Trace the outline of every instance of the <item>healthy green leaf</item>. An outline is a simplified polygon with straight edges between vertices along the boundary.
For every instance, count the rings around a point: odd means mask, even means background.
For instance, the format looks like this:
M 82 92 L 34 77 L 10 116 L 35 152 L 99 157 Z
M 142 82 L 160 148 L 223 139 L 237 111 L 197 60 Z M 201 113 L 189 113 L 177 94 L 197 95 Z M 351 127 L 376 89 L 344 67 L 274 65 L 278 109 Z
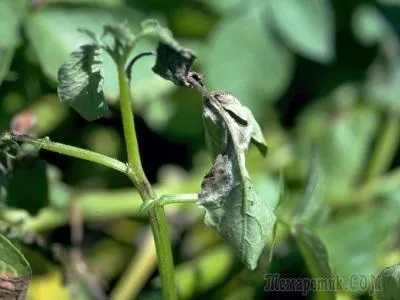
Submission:
M 207 142 L 215 160 L 213 166 L 203 181 L 198 203 L 206 210 L 205 222 L 217 230 L 235 250 L 239 257 L 247 267 L 253 270 L 257 267 L 258 259 L 265 245 L 267 237 L 271 236 L 276 218 L 270 205 L 259 198 L 247 171 L 245 163 L 245 154 L 254 138 L 255 130 L 254 118 L 250 117 L 251 113 L 247 108 L 241 105 L 238 100 L 228 93 L 215 92 L 207 94 L 204 100 L 203 115 Z M 266 149 L 265 141 L 260 139 L 257 129 L 256 139 L 263 144 L 262 149 Z
M 102 62 L 101 55 L 101 48 L 97 45 L 82 45 L 79 50 L 72 53 L 68 59 L 60 69 L 58 77 L 60 84 L 58 88 L 58 94 L 61 102 L 66 103 L 78 111 L 79 114 L 89 121 L 91 121 L 106 116 L 110 113 L 107 103 L 104 98 L 103 87 Z
M 8 240 L 2 235 L 0 235 L 0 295 L 6 299 L 25 299 L 26 293 L 28 288 L 29 280 L 31 276 L 31 270 L 29 264 L 20 251 Z
M 388 71 L 384 67 L 380 65 L 376 65 L 375 68 L 371 68 L 370 72 L 369 72 L 367 81 L 365 83 L 365 89 L 367 93 L 369 101 L 375 103 L 385 109 L 391 111 L 400 111 L 400 101 L 398 101 L 398 95 L 400 91 L 400 58 L 395 58 L 392 64 L 392 66 Z
M 400 292 L 400 263 L 386 268 L 380 274 L 377 281 L 379 285 L 376 289 L 377 300 L 395 300 L 399 298 Z
M 10 1 L 4 0 L 0 2 L 0 43 L 1 47 L 12 48 L 16 47 L 19 42 L 18 29 L 20 18 L 20 13 L 15 5 Z
M 374 6 L 362 3 L 356 7 L 352 20 L 352 25 L 354 34 L 358 39 L 361 43 L 367 46 L 371 46 L 386 39 L 390 30 L 388 25 L 382 14 Z
M 6 76 L 9 70 L 14 54 L 14 49 L 12 48 L 4 48 L 0 47 L 0 85 Z
M 368 149 L 367 145 L 372 145 L 378 125 L 378 116 L 377 111 L 368 107 L 356 107 L 345 110 L 341 113 L 333 114 L 332 110 L 329 110 L 329 102 L 325 101 L 319 106 L 311 109 L 302 115 L 298 127 L 298 142 L 300 146 L 300 152 L 303 158 L 300 162 L 305 163 L 309 163 L 309 156 L 310 150 L 315 142 L 319 148 L 320 163 L 322 183 L 322 189 L 325 199 L 340 199 L 347 193 L 350 188 L 356 184 L 360 177 L 367 161 L 368 153 Z
M 0 86 L 10 67 L 14 53 L 15 49 L 18 45 L 20 41 L 19 32 L 19 27 L 21 16 L 23 10 L 24 4 L 20 1 L 4 0 L 0 2 Z
M 293 224 L 301 224 L 310 226 L 314 225 L 315 217 L 319 217 L 322 215 L 318 212 L 321 212 L 323 201 L 323 190 L 322 177 L 319 154 L 318 148 L 314 145 L 311 150 L 310 159 L 310 165 L 308 175 L 307 183 L 302 201 L 299 204 L 296 209 L 294 216 Z
M 322 278 L 327 279 L 332 278 L 332 271 L 329 262 L 328 254 L 326 249 L 324 245 L 320 239 L 313 233 L 304 227 L 300 226 L 295 226 L 291 231 L 294 237 L 307 266 L 312 278 L 316 278 L 320 279 Z M 336 299 L 334 290 L 336 290 L 340 287 L 336 286 L 331 286 L 326 289 L 330 291 L 318 291 L 316 299 L 320 300 L 325 300 Z M 329 280 L 326 282 L 335 282 Z
M 334 50 L 334 22 L 332 9 L 328 0 L 271 0 L 269 2 L 276 27 L 290 46 L 295 50 L 308 58 L 324 63 L 331 62 L 335 55 Z
M 369 279 L 378 272 L 378 260 L 379 252 L 382 248 L 388 237 L 390 232 L 394 227 L 398 221 L 398 210 L 396 206 L 386 206 L 382 204 L 381 209 L 374 209 L 367 212 L 357 214 L 350 216 L 344 216 L 317 229 L 318 235 L 326 246 L 332 267 L 337 275 L 343 279 L 343 287 L 354 292 L 365 292 L 365 285 L 359 280 L 355 282 L 351 281 L 355 273 L 359 276 L 364 276 Z
M 265 7 L 261 5 L 257 7 L 249 7 L 244 14 L 237 17 L 224 19 L 212 34 L 209 43 L 208 52 L 205 56 L 204 67 L 204 72 L 207 76 L 207 85 L 209 89 L 230 91 L 258 116 L 264 111 L 266 103 L 274 102 L 286 88 L 291 78 L 293 68 L 293 58 L 290 52 L 274 38 L 273 34 L 265 24 Z

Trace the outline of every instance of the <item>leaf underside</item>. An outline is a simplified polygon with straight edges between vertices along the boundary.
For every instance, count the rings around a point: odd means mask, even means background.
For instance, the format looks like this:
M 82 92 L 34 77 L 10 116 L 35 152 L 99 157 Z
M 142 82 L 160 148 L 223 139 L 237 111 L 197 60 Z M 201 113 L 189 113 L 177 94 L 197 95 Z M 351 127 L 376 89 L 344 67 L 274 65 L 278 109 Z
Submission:
M 79 50 L 72 52 L 68 59 L 59 70 L 58 75 L 59 82 L 58 93 L 60 101 L 66 103 L 75 109 L 81 116 L 90 121 L 103 117 L 108 116 L 110 113 L 107 103 L 104 97 L 103 88 L 102 62 L 101 55 L 101 49 L 97 44 L 81 46 Z
M 260 199 L 252 183 L 245 166 L 245 155 L 252 141 L 258 147 L 264 155 L 267 149 L 260 129 L 249 109 L 241 105 L 238 100 L 228 93 L 214 92 L 207 95 L 204 100 L 203 115 L 207 142 L 215 160 L 213 166 L 203 181 L 198 204 L 206 209 L 205 222 L 217 230 L 235 250 L 239 257 L 248 268 L 254 270 L 257 266 L 258 259 L 266 243 L 266 238 L 272 234 L 276 217 L 267 202 Z

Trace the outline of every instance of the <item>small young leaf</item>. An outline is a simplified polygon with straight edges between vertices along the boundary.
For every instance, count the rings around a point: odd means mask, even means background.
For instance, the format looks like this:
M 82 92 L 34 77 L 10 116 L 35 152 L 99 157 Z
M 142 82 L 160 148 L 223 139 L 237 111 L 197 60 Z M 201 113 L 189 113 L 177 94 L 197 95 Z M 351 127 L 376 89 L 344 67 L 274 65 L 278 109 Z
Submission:
M 109 109 L 103 94 L 103 80 L 102 69 L 101 50 L 99 46 L 95 45 L 82 45 L 78 51 L 73 52 L 59 70 L 58 77 L 60 84 L 58 88 L 58 94 L 61 102 L 65 102 L 76 110 L 82 116 L 89 121 L 94 120 L 109 115 Z
M 245 154 L 254 135 L 254 125 L 250 110 L 240 104 L 238 100 L 228 93 L 213 92 L 207 94 L 204 100 L 203 115 L 207 141 L 215 161 L 213 166 L 203 181 L 198 203 L 206 210 L 205 222 L 217 230 L 235 250 L 238 255 L 248 268 L 255 269 L 260 255 L 265 245 L 267 237 L 271 236 L 276 218 L 270 206 L 259 198 L 246 169 L 245 162 Z M 257 140 L 260 140 L 260 136 L 256 136 Z
M 309 271 L 312 278 L 316 278 L 320 279 L 322 278 L 327 279 L 332 278 L 332 271 L 329 262 L 327 250 L 321 240 L 314 234 L 305 228 L 300 226 L 298 226 L 292 229 L 292 233 L 296 240 L 296 242 L 304 259 Z M 334 290 L 336 290 L 340 287 L 336 286 L 327 287 L 327 291 L 319 291 L 317 295 L 316 299 L 321 300 L 332 300 L 336 299 Z M 330 282 L 335 282 L 333 281 L 327 281 Z
M 378 278 L 378 282 L 379 286 L 375 287 L 376 289 L 377 300 L 391 300 L 398 299 L 400 292 L 400 264 L 396 264 L 386 268 L 381 272 Z
M 4 236 L 0 235 L 0 295 L 6 299 L 25 299 L 26 293 L 28 288 L 29 280 L 31 276 L 31 270 L 28 262 L 17 248 L 8 240 Z
M 103 37 L 109 35 L 113 37 L 114 43 L 112 47 L 108 46 L 106 48 L 110 55 L 116 60 L 120 57 L 124 55 L 128 52 L 130 52 L 132 46 L 135 40 L 135 36 L 131 30 L 126 22 L 115 24 L 103 26 L 104 31 L 103 33 Z

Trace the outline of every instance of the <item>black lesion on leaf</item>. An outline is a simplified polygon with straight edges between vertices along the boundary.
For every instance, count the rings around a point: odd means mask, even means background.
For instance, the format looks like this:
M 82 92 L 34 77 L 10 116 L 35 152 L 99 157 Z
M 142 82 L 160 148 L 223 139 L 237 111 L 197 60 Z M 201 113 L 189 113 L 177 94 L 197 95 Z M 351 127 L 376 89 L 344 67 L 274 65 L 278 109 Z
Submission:
M 167 44 L 160 42 L 157 49 L 157 57 L 155 65 L 152 70 L 157 74 L 167 80 L 171 81 L 175 84 L 179 86 L 190 86 L 190 83 L 188 81 L 188 77 L 192 66 L 196 58 L 195 54 L 188 50 L 183 48 L 177 49 Z

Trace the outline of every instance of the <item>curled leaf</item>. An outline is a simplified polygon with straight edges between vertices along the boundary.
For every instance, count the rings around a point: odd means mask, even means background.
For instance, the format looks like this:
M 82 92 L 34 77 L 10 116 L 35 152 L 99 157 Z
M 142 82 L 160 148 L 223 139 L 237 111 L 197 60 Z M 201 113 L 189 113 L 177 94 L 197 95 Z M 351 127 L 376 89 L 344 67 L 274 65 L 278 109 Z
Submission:
M 196 57 L 194 54 L 187 50 L 183 49 L 178 50 L 170 45 L 166 44 L 160 42 L 157 49 L 157 56 L 155 65 L 152 70 L 157 74 L 167 80 L 171 81 L 175 84 L 181 86 L 188 86 L 186 79 L 192 65 Z
M 90 121 L 109 115 L 110 112 L 106 101 L 104 97 L 103 88 L 102 62 L 101 55 L 101 49 L 97 44 L 81 46 L 79 50 L 73 52 L 59 70 L 58 77 L 60 83 L 58 89 L 58 95 L 61 102 L 65 102 L 76 110 L 81 116 Z
M 141 24 L 143 29 L 142 35 L 148 36 L 156 38 L 159 42 L 157 50 L 157 57 L 155 65 L 153 69 L 154 72 L 165 79 L 171 81 L 175 84 L 181 86 L 188 86 L 187 77 L 190 70 L 196 58 L 195 54 L 191 51 L 181 46 L 178 41 L 175 40 L 171 32 L 168 28 L 162 26 L 155 20 L 147 20 Z
M 248 268 L 255 269 L 260 255 L 265 245 L 267 238 L 272 235 L 276 218 L 271 207 L 267 202 L 260 199 L 248 174 L 245 164 L 245 154 L 251 142 L 261 145 L 262 154 L 266 146 L 260 129 L 250 111 L 240 104 L 238 100 L 228 93 L 215 92 L 207 94 L 204 100 L 203 117 L 205 126 L 207 142 L 215 160 L 213 167 L 205 177 L 203 181 L 198 203 L 206 210 L 205 222 L 215 228 L 235 250 L 238 255 Z

